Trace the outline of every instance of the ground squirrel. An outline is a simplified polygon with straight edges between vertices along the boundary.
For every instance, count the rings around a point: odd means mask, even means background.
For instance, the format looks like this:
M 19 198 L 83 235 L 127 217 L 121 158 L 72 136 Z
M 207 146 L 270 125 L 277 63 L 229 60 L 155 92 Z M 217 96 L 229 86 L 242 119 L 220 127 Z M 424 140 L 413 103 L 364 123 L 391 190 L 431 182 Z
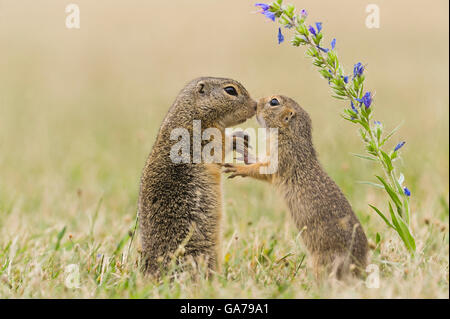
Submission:
M 171 138 L 171 132 L 176 128 L 186 129 L 192 138 L 194 120 L 201 120 L 201 126 L 207 128 L 217 128 L 223 135 L 226 127 L 242 123 L 255 114 L 257 102 L 251 98 L 248 92 L 239 82 L 224 78 L 202 77 L 191 81 L 180 92 L 161 125 L 156 140 L 144 167 L 141 179 L 138 211 L 142 250 L 143 270 L 147 273 L 158 276 L 174 259 L 186 261 L 188 259 L 197 263 L 201 260 L 206 262 L 208 270 L 214 270 L 217 266 L 219 235 L 222 206 L 221 177 L 221 164 L 209 163 L 174 163 L 170 157 L 171 147 L 175 143 Z M 192 159 L 194 141 L 191 139 L 189 150 Z
M 367 240 L 361 225 L 341 190 L 322 168 L 318 160 L 313 146 L 311 133 L 312 127 L 309 115 L 293 100 L 284 96 L 273 96 L 259 100 L 257 108 L 257 119 L 262 127 L 278 129 L 278 159 L 272 157 L 272 152 L 266 160 L 260 160 L 256 163 L 243 166 L 229 165 L 225 172 L 232 173 L 229 177 L 242 176 L 247 176 L 273 183 L 281 189 L 296 225 L 308 250 L 312 256 L 312 262 L 316 276 L 320 277 L 324 270 L 335 274 L 339 278 L 349 273 L 349 269 L 358 274 L 365 271 L 368 248 Z M 261 174 L 260 168 L 270 165 L 270 161 L 278 160 L 278 170 L 273 174 Z

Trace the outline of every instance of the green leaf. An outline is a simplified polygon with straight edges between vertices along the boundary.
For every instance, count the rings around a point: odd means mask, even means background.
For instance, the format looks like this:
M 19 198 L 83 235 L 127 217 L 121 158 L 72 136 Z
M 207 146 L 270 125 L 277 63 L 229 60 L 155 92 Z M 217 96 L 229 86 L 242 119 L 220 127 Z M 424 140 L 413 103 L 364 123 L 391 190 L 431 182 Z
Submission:
M 291 18 L 293 18 L 293 15 L 295 7 L 291 4 L 288 4 L 286 7 L 285 11 L 284 11 L 287 16 Z
M 382 130 L 380 126 L 378 125 L 377 124 L 376 131 L 376 135 L 378 143 L 380 143 L 381 136 L 382 134 Z
M 346 96 L 346 93 L 343 91 L 339 89 L 334 89 L 335 93 L 339 96 L 344 97 Z
M 410 223 L 410 215 L 409 198 L 406 196 L 405 195 L 403 201 L 403 205 L 405 213 L 405 215 L 404 213 L 406 224 L 409 225 Z
M 391 160 L 393 160 L 398 157 L 398 152 L 394 151 L 392 151 L 390 155 Z
M 398 193 L 404 195 L 403 190 L 400 183 L 399 184 L 399 180 L 395 178 L 395 175 L 393 178 Z
M 319 72 L 325 79 L 329 79 L 331 76 L 331 75 L 328 71 L 324 69 L 320 69 Z
M 314 57 L 318 56 L 318 52 L 317 51 L 314 47 L 310 47 L 306 52 L 307 55 L 313 57 Z
M 353 123 L 357 123 L 357 120 L 349 118 L 350 117 L 345 117 L 345 116 L 341 114 L 340 116 L 344 119 Z
M 313 39 L 316 45 L 320 45 L 320 42 L 323 37 L 323 34 L 322 33 L 318 33 Z
M 369 141 L 369 142 L 366 146 L 367 151 L 372 154 L 377 154 L 377 150 L 376 147 L 372 141 Z
M 303 24 L 299 24 L 296 29 L 297 29 L 297 30 L 301 35 L 306 36 L 308 35 L 308 31 L 306 26 Z
M 365 122 L 365 118 L 364 120 L 359 123 L 364 127 L 364 129 L 367 131 L 369 131 L 369 127 L 366 121 Z
M 377 188 L 384 189 L 384 186 L 380 184 L 375 183 L 367 181 L 358 181 L 355 183 L 369 185 Z
M 344 112 L 349 115 L 349 116 L 354 118 L 356 119 L 358 117 L 357 112 L 356 114 L 353 110 L 349 109 L 345 109 Z
M 398 233 L 399 234 L 408 250 L 412 252 L 415 252 L 416 248 L 415 241 L 410 231 L 408 226 L 404 223 L 403 219 L 399 216 L 397 216 L 392 207 L 391 203 L 389 201 L 389 209 L 391 214 L 391 218 L 395 226 Z
M 383 219 L 388 226 L 394 229 L 396 229 L 389 221 L 385 216 L 379 209 L 374 206 L 369 204 L 370 207 Z
M 351 153 L 353 156 L 364 159 L 372 161 L 377 161 L 377 158 L 369 156 L 357 154 L 355 153 Z M 381 184 L 380 186 L 382 186 Z
M 270 11 L 275 12 L 280 10 L 282 5 L 282 0 L 278 0 L 273 2 L 270 4 Z
M 384 145 L 385 142 L 392 136 L 396 133 L 403 123 L 403 122 L 401 123 L 390 132 L 382 141 L 380 145 L 380 146 Z
M 294 47 L 295 46 L 303 45 L 307 43 L 302 37 L 302 35 L 296 34 L 292 40 L 291 39 L 291 43 Z M 318 66 L 320 66 L 319 64 Z
M 389 173 L 393 170 L 393 167 L 392 162 L 390 156 L 386 154 L 383 150 L 380 150 L 380 154 L 381 153 L 385 163 L 386 163 L 387 168 Z
M 381 237 L 379 233 L 377 231 L 376 236 L 376 244 L 378 245 L 380 243 L 381 239 Z
M 367 117 L 366 109 L 364 105 L 363 105 L 359 108 L 361 113 L 363 117 Z
M 362 139 L 366 142 L 368 142 L 367 134 L 366 131 L 360 128 L 359 131 L 360 134 Z
M 379 176 L 376 175 L 376 178 L 383 184 L 386 191 L 394 202 L 397 207 L 402 207 L 401 202 L 398 196 L 397 195 L 392 189 L 384 180 L 384 179 Z

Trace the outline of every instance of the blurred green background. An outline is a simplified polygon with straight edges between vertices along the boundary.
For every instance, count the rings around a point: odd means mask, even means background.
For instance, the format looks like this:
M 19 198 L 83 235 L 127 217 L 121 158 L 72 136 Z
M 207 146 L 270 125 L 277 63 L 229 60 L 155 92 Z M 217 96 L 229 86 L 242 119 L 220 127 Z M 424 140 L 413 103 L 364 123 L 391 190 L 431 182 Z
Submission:
M 326 82 L 318 74 L 301 48 L 294 48 L 287 42 L 277 45 L 277 27 L 257 12 L 253 1 L 235 0 L 156 1 L 76 0 L 80 8 L 81 29 L 65 28 L 65 1 L 0 0 L 0 241 L 5 243 L 16 235 L 32 237 L 68 225 L 68 233 L 85 233 L 92 212 L 101 197 L 103 201 L 95 231 L 100 238 L 118 237 L 112 231 L 124 233 L 134 221 L 141 171 L 163 117 L 185 83 L 198 76 L 230 77 L 241 82 L 254 98 L 280 93 L 295 98 L 312 116 L 314 141 L 323 166 L 341 187 L 362 220 L 371 238 L 375 231 L 384 231 L 385 227 L 368 209 L 368 202 L 385 209 L 384 193 L 354 181 L 372 179 L 379 168 L 350 155 L 364 152 L 355 127 L 338 116 L 346 105 L 332 98 Z M 388 130 L 404 122 L 392 143 L 406 140 L 399 166 L 412 193 L 413 226 L 418 234 L 425 218 L 437 218 L 448 222 L 449 160 L 449 56 L 448 1 L 376 1 L 380 8 L 380 29 L 367 29 L 365 25 L 365 1 L 291 1 L 299 8 L 308 9 L 308 22 L 322 21 L 326 43 L 336 36 L 339 58 L 348 74 L 356 62 L 366 63 L 366 89 L 375 92 L 375 119 L 382 121 Z M 267 185 L 253 181 L 236 179 L 224 182 L 228 217 L 224 218 L 224 236 L 229 239 L 236 229 L 243 233 L 252 231 L 251 222 L 266 223 L 271 234 L 291 226 L 280 197 Z M 247 125 L 258 127 L 253 118 Z
M 231 77 L 242 82 L 254 98 L 279 93 L 294 97 L 310 114 L 313 121 L 314 141 L 324 165 L 333 177 L 349 188 L 365 188 L 358 196 L 363 196 L 368 191 L 365 186 L 356 186 L 353 181 L 372 175 L 373 169 L 348 153 L 362 151 L 355 128 L 341 119 L 339 114 L 345 105 L 331 98 L 325 81 L 321 79 L 301 49 L 276 44 L 276 27 L 256 11 L 252 1 L 79 1 L 81 29 L 66 29 L 65 24 L 65 1 L 4 1 L 0 1 L 0 137 L 1 193 L 12 192 L 21 197 L 31 191 L 35 194 L 52 189 L 59 191 L 81 188 L 88 193 L 116 189 L 133 204 L 136 200 L 139 175 L 160 123 L 180 89 L 192 78 L 205 75 Z M 431 5 L 424 1 L 380 1 L 380 29 L 365 28 L 365 3 L 360 1 L 301 1 L 294 4 L 308 9 L 310 22 L 322 20 L 327 41 L 336 36 L 339 56 L 349 74 L 355 62 L 367 63 L 367 88 L 376 92 L 376 119 L 381 120 L 389 130 L 404 120 L 403 126 L 394 141 L 407 140 L 403 151 L 406 179 L 418 206 L 440 194 L 448 195 L 448 1 L 433 1 Z M 249 125 L 258 126 L 253 119 Z

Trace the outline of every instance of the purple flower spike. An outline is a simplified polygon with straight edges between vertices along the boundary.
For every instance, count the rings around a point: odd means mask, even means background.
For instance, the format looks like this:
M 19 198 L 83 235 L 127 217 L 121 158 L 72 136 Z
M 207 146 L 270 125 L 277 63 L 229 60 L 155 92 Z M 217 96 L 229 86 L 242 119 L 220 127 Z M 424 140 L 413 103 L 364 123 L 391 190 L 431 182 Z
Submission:
M 354 65 L 353 76 L 353 78 L 357 76 L 361 76 L 363 74 L 364 68 L 364 67 L 361 62 L 358 62 L 358 63 Z
M 314 28 L 313 26 L 312 28 L 311 24 L 308 28 L 309 32 L 315 36 L 316 36 L 316 32 Z
M 320 32 L 322 29 L 322 23 L 320 22 L 316 22 L 315 25 L 316 23 L 317 33 L 321 33 Z
M 404 194 L 409 197 L 410 195 L 411 197 L 411 193 L 410 190 L 406 187 L 404 189 Z
M 255 6 L 259 7 L 264 11 L 266 11 L 270 9 L 270 6 L 268 4 L 262 3 L 255 3 Z
M 304 9 L 302 9 L 300 13 L 301 18 L 305 19 L 307 16 L 308 15 L 306 10 Z
M 351 100 L 351 107 L 353 111 L 357 114 L 358 114 L 358 111 L 354 105 L 354 104 Z
M 398 151 L 398 150 L 404 146 L 406 142 L 405 141 L 401 141 L 403 142 L 398 143 L 394 149 L 394 152 Z
M 261 13 L 268 18 L 274 22 L 276 17 L 274 12 L 269 11 L 270 7 L 270 5 L 263 3 L 256 3 L 255 6 L 259 7 L 262 9 L 260 13 Z
M 359 102 L 364 104 L 366 108 L 369 108 L 372 102 L 372 99 L 371 92 L 366 92 L 362 98 L 360 99 L 355 99 Z
M 264 11 L 263 14 L 268 18 L 273 21 L 275 21 L 275 17 L 276 17 L 274 12 L 266 11 Z
M 281 28 L 279 28 L 278 33 L 278 44 L 280 44 L 284 41 L 284 37 L 281 31 Z
M 369 108 L 372 102 L 372 99 L 371 92 L 366 92 L 366 93 L 363 97 L 363 102 L 367 109 L 368 108 Z
M 336 39 L 334 38 L 331 42 L 331 49 L 334 50 L 336 45 Z

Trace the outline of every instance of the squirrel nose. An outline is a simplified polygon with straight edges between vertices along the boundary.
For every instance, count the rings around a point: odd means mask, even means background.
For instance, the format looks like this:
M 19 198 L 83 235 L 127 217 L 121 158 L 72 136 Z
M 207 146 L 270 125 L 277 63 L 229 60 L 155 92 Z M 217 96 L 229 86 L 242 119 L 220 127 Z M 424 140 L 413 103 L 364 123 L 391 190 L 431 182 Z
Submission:
M 253 109 L 256 113 L 257 108 L 257 104 L 258 104 L 256 100 L 252 99 L 251 109 Z

